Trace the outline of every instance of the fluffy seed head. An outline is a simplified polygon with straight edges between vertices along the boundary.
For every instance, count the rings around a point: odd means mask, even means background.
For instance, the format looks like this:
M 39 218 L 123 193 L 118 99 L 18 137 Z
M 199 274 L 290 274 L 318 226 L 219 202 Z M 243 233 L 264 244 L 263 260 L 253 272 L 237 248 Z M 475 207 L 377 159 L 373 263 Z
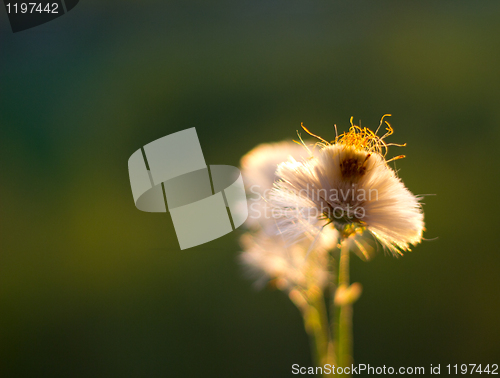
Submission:
M 273 212 L 268 197 L 277 178 L 276 171 L 279 164 L 289 159 L 306 160 L 310 159 L 311 154 L 306 148 L 290 141 L 259 145 L 243 157 L 241 161 L 242 174 L 246 188 L 250 196 L 248 203 L 249 217 L 245 225 L 250 230 L 241 236 L 240 241 L 243 251 L 238 258 L 249 275 L 255 279 L 258 287 L 271 280 L 279 288 L 293 293 L 294 289 L 307 290 L 314 288 L 323 288 L 329 282 L 328 263 L 328 251 L 337 244 L 337 231 L 333 229 L 323 233 L 317 238 L 312 235 L 304 235 L 298 243 L 291 243 L 279 233 L 278 224 L 281 220 Z
M 305 234 L 310 235 L 321 233 L 326 226 L 331 224 L 346 236 L 357 230 L 367 229 L 386 247 L 392 252 L 400 254 L 421 241 L 424 225 L 420 199 L 411 193 L 388 165 L 385 156 L 388 146 L 383 139 L 392 133 L 392 129 L 387 122 L 387 133 L 381 137 L 367 128 L 352 125 L 348 132 L 336 137 L 333 142 L 329 142 L 305 130 L 320 140 L 321 150 L 310 159 L 301 161 L 292 159 L 279 165 L 276 175 L 281 179 L 275 185 L 270 199 L 274 207 L 283 213 L 279 226 L 280 232 L 290 240 L 300 240 Z
M 304 241 L 290 245 L 279 235 L 270 236 L 263 231 L 252 233 L 246 233 L 239 239 L 243 250 L 239 257 L 240 261 L 246 269 L 248 274 L 254 279 L 257 286 L 262 286 L 271 279 L 279 289 L 287 291 L 297 288 L 308 290 L 314 287 L 324 289 L 330 280 L 330 274 L 328 270 L 328 251 L 332 242 L 336 242 L 336 232 L 329 230 L 329 235 L 323 235 L 319 242 L 315 243 L 314 252 L 308 254 L 309 243 Z

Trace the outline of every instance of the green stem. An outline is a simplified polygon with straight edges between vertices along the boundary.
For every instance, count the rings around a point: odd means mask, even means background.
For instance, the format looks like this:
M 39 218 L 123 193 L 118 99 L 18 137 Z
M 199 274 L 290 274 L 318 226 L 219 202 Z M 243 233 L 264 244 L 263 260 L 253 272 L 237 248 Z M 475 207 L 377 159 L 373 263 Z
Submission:
M 318 347 L 321 352 L 320 365 L 317 366 L 322 366 L 325 364 L 335 364 L 334 357 L 331 353 L 330 346 L 331 342 L 330 337 L 330 328 L 323 290 L 319 292 L 321 293 L 312 301 L 311 306 L 316 310 L 319 317 L 318 339 Z
M 316 290 L 304 291 L 297 288 L 290 291 L 289 296 L 293 303 L 295 304 L 302 314 L 305 328 L 310 340 L 312 356 L 316 367 L 324 364 L 327 358 L 328 345 L 329 341 L 328 322 L 325 321 L 326 315 L 324 311 L 324 297 L 322 292 L 319 288 Z
M 311 315 L 312 336 L 314 340 L 315 348 L 316 361 L 316 366 L 321 366 L 326 363 L 327 356 L 328 342 L 328 323 L 325 324 L 325 320 L 321 303 L 325 299 L 321 298 L 318 298 L 310 304 L 309 312 L 312 316 Z
M 310 338 L 312 355 L 316 367 L 317 366 L 322 366 L 326 363 L 331 363 L 328 355 L 329 339 L 329 327 L 326 312 L 323 293 L 318 287 L 317 290 L 309 290 L 309 292 L 300 292 L 296 289 L 292 295 L 296 298 L 302 298 L 301 305 L 298 301 L 296 304 L 301 310 L 303 316 L 305 328 Z
M 332 273 L 332 279 L 330 283 L 330 306 L 329 310 L 330 318 L 330 332 L 331 347 L 333 351 L 334 363 L 336 367 L 339 360 L 338 359 L 338 333 L 339 321 L 338 323 L 340 309 L 336 306 L 334 300 L 338 282 L 339 268 L 339 264 L 336 263 L 336 258 L 335 260 L 332 255 L 330 262 L 331 266 L 330 269 Z
M 337 320 L 337 324 L 335 337 L 337 350 L 337 358 L 338 366 L 345 367 L 352 365 L 352 351 L 353 347 L 352 338 L 352 303 L 342 303 L 336 307 Z M 338 288 L 341 287 L 345 289 L 349 288 L 349 261 L 350 253 L 348 244 L 346 243 L 344 238 L 341 243 L 340 257 L 338 275 Z

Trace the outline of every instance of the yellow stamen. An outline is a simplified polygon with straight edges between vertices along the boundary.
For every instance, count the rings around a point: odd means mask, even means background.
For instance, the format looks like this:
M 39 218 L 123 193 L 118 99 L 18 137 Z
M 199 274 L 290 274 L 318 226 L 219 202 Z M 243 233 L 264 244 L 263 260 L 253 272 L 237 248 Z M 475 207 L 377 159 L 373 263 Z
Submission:
M 377 153 L 385 157 L 389 146 L 406 146 L 406 144 L 388 144 L 383 140 L 387 137 L 393 134 L 393 129 L 389 123 L 383 119 L 392 114 L 385 114 L 381 119 L 380 123 L 376 131 L 374 132 L 366 127 L 361 127 L 353 123 L 353 117 L 350 118 L 351 126 L 348 131 L 336 136 L 335 140 L 331 142 L 331 143 L 309 131 L 303 124 L 301 124 L 302 128 L 310 135 L 320 140 L 322 145 L 325 147 L 334 144 L 344 145 L 344 146 L 366 151 L 370 153 Z M 377 135 L 378 132 L 383 123 L 386 125 L 386 133 L 381 137 Z M 389 160 L 390 161 L 397 160 L 405 157 L 404 155 L 400 155 Z
M 324 139 L 319 136 L 316 135 L 312 133 L 301 123 L 301 127 L 310 135 L 320 140 L 326 145 L 330 145 L 330 143 Z

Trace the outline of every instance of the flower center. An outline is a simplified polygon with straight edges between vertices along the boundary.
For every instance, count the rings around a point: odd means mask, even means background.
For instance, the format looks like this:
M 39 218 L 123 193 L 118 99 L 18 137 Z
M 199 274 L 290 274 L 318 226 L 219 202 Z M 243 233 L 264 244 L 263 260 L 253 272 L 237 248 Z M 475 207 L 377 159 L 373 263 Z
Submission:
M 340 162 L 340 168 L 341 174 L 343 179 L 350 180 L 356 180 L 360 178 L 365 174 L 367 169 L 366 164 L 371 155 L 372 154 L 367 154 L 364 158 L 364 160 L 362 156 L 348 157 L 344 159 Z

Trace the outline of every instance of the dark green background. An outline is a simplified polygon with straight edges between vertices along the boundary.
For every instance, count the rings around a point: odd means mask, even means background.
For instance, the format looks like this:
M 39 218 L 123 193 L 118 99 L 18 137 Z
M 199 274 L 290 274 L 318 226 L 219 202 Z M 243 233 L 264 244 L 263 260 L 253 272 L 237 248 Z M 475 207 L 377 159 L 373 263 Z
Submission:
M 195 125 L 208 163 L 238 165 L 241 156 L 259 143 L 294 138 L 301 122 L 326 139 L 334 138 L 334 123 L 344 132 L 351 116 L 374 128 L 383 114 L 390 113 L 395 133 L 388 142 L 409 143 L 405 149 L 393 147 L 389 155 L 407 154 L 407 158 L 396 163 L 403 181 L 416 194 L 437 194 L 425 199 L 426 238 L 432 238 L 398 260 L 381 254 L 370 264 L 354 259 L 351 276 L 365 287 L 354 314 L 355 362 L 383 366 L 425 366 L 461 363 L 500 363 L 499 189 L 500 89 L 500 3 L 496 1 L 314 1 L 156 2 L 84 0 L 69 14 L 39 27 L 12 34 L 5 11 L 0 10 L 0 155 L 1 159 L 0 302 L 0 377 L 288 377 L 293 363 L 312 365 L 300 314 L 281 291 L 254 291 L 237 264 L 238 232 L 193 249 L 180 251 L 169 215 L 139 212 L 134 206 L 127 171 L 127 158 L 145 143 Z

